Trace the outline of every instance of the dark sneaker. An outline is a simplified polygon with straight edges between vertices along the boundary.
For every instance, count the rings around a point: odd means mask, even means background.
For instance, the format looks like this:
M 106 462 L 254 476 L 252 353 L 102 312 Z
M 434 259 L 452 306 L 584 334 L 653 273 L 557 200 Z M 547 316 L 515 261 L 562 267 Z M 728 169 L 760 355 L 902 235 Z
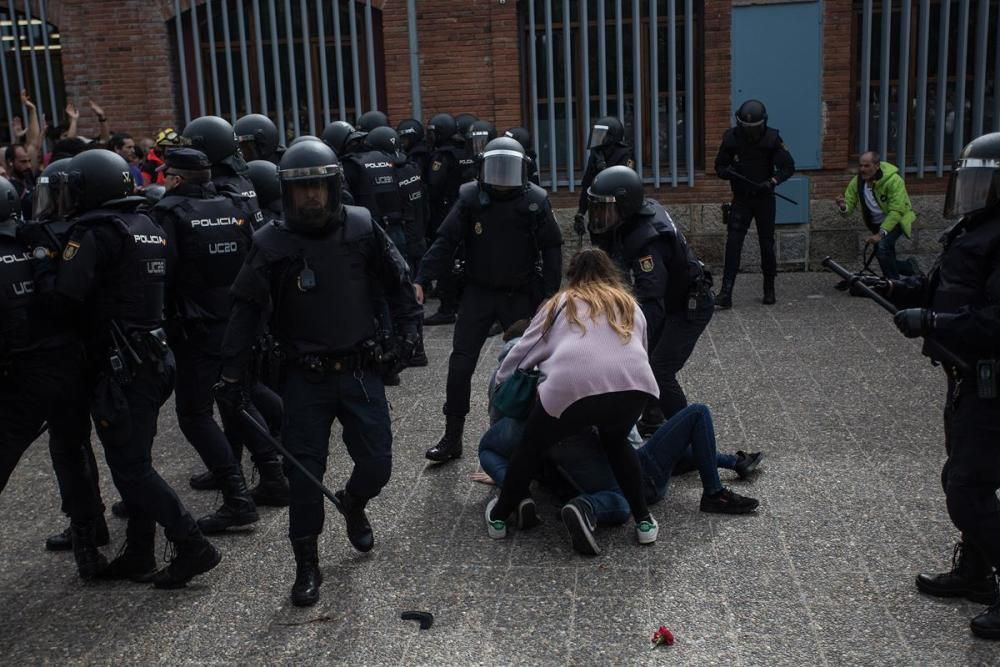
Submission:
M 703 495 L 700 504 L 700 511 L 709 513 L 732 514 L 744 514 L 752 512 L 760 505 L 758 500 L 737 494 L 724 487 L 721 491 L 713 495 Z
M 733 469 L 738 475 L 740 479 L 747 479 L 755 470 L 764 457 L 764 452 L 747 453 L 743 451 L 736 451 L 737 461 Z
M 980 638 L 994 640 L 1000 639 L 1000 602 L 993 604 L 985 610 L 972 619 L 970 623 L 970 628 L 973 634 Z
M 519 529 L 524 530 L 532 528 L 541 524 L 538 514 L 535 502 L 532 498 L 525 498 L 519 503 L 517 511 L 517 525 Z
M 561 516 L 563 523 L 569 533 L 573 548 L 576 552 L 586 555 L 599 555 L 601 550 L 594 536 L 596 525 L 590 503 L 581 498 L 573 498 L 562 507 Z
M 916 586 L 923 593 L 937 597 L 951 598 L 960 597 L 982 604 L 992 605 L 1000 602 L 995 578 L 990 567 L 976 553 L 964 551 L 963 543 L 959 542 L 955 545 L 952 562 L 952 570 L 944 573 L 922 573 L 917 575 Z

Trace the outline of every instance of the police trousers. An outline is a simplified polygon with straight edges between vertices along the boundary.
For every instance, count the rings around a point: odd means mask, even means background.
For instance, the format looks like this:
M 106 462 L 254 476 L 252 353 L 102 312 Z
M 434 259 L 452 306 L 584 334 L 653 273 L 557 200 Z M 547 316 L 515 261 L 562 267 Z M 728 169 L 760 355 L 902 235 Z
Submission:
M 748 197 L 734 197 L 728 225 L 725 255 L 723 283 L 730 284 L 734 282 L 740 267 L 742 251 L 745 238 L 752 220 L 756 222 L 760 252 L 762 273 L 766 276 L 776 276 L 777 266 L 775 250 L 775 214 L 776 210 L 775 197 L 769 194 Z
M 658 403 L 665 419 L 669 419 L 687 406 L 687 398 L 676 377 L 690 357 L 700 337 L 708 325 L 714 313 L 714 299 L 709 291 L 707 299 L 693 312 L 684 311 L 665 314 L 659 337 L 650 346 L 649 361 L 660 392 Z
M 50 452 L 62 500 L 62 509 L 74 522 L 87 522 L 100 516 L 104 510 L 99 489 L 98 474 L 90 441 L 90 419 L 82 348 L 74 343 L 62 347 L 18 355 L 0 366 L 0 493 L 4 489 L 22 454 L 41 435 L 44 424 L 48 424 Z
M 347 492 L 355 498 L 367 500 L 377 496 L 390 478 L 392 463 L 392 437 L 389 411 L 381 376 L 373 370 L 357 370 L 352 372 L 315 374 L 289 363 L 282 395 L 284 404 L 283 443 L 289 453 L 320 481 L 325 475 L 333 420 L 339 419 L 343 427 L 343 440 L 354 466 L 345 487 Z M 320 489 L 295 466 L 286 460 L 284 466 L 290 489 L 289 536 L 292 540 L 322 533 L 325 518 L 324 497 Z

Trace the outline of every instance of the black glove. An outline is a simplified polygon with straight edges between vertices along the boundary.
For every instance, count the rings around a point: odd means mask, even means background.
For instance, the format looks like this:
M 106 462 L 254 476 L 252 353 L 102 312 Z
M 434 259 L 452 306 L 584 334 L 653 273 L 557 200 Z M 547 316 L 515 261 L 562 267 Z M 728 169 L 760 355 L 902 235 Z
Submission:
M 213 394 L 216 401 L 222 408 L 229 410 L 233 412 L 237 412 L 249 405 L 249 398 L 243 382 L 220 379 L 213 387 Z
M 582 236 L 586 233 L 587 229 L 586 224 L 586 217 L 583 213 L 579 212 L 574 216 L 574 223 L 573 227 L 574 231 L 578 236 Z
M 851 280 L 849 286 L 849 293 L 853 296 L 868 296 L 859 288 L 859 284 L 864 285 L 868 287 L 880 295 L 885 296 L 889 293 L 890 289 L 889 281 L 885 279 L 874 276 L 866 276 L 860 276 L 857 280 Z
M 769 194 L 774 191 L 775 185 L 772 180 L 768 179 L 769 180 L 763 181 L 758 183 L 756 190 L 758 194 Z
M 935 313 L 929 309 L 917 308 L 910 308 L 897 311 L 894 317 L 894 322 L 898 329 L 908 338 L 914 338 L 927 335 L 932 330 L 934 325 Z

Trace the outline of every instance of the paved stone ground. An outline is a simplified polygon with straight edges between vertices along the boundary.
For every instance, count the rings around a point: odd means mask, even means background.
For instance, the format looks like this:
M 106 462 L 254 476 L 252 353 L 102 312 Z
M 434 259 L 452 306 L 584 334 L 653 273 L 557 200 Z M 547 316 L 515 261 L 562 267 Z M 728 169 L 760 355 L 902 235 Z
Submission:
M 740 483 L 727 471 L 723 481 L 763 502 L 756 517 L 721 517 L 697 512 L 700 486 L 695 474 L 675 480 L 669 498 L 653 508 L 662 528 L 655 546 L 640 548 L 630 526 L 598 533 L 605 553 L 592 559 L 573 553 L 551 506 L 544 505 L 544 526 L 501 542 L 488 540 L 481 513 L 491 490 L 468 480 L 477 467 L 474 444 L 485 423 L 482 391 L 470 417 L 465 459 L 439 469 L 427 466 L 422 451 L 439 436 L 450 327 L 428 328 L 430 368 L 407 371 L 404 387 L 391 390 L 396 441 L 394 479 L 370 509 L 378 544 L 369 556 L 350 549 L 339 515 L 332 511 L 322 540 L 323 598 L 314 609 L 295 609 L 286 597 L 293 575 L 285 511 L 267 510 L 252 533 L 219 538 L 224 563 L 183 591 L 163 592 L 132 584 L 84 585 L 76 578 L 70 555 L 43 552 L 43 538 L 64 526 L 44 445 L 32 447 L 0 501 L 0 655 L 4 664 L 72 663 L 237 663 L 412 664 L 945 665 L 1000 664 L 1000 647 L 974 639 L 966 627 L 976 605 L 923 598 L 912 587 L 915 571 L 948 565 L 954 534 L 946 515 L 937 477 L 943 455 L 940 419 L 943 379 L 873 304 L 833 291 L 831 274 L 781 275 L 778 306 L 764 308 L 758 301 L 759 276 L 745 276 L 737 287 L 735 311 L 718 312 L 681 379 L 692 400 L 708 403 L 714 412 L 721 450 L 765 450 L 768 456 L 753 483 Z M 158 467 L 197 515 L 214 507 L 216 496 L 189 490 L 186 477 L 201 466 L 177 429 L 171 406 L 164 411 L 155 452 Z M 327 481 L 335 488 L 345 480 L 346 457 L 335 439 Z M 647 636 L 662 623 L 674 630 L 678 644 L 651 652 Z M 424 633 L 398 615 L 408 609 L 430 610 L 437 621 Z M 489 342 L 475 380 L 482 387 L 492 367 L 499 341 Z M 123 539 L 124 523 L 111 518 L 114 543 Z M 117 499 L 102 463 L 106 499 Z

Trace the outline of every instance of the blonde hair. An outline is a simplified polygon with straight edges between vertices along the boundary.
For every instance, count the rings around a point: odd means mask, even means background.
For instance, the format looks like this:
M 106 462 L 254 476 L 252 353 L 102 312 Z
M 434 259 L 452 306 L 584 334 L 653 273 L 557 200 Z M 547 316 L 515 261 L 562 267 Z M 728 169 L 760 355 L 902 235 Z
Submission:
M 593 248 L 580 251 L 571 260 L 567 273 L 568 285 L 549 299 L 543 307 L 546 311 L 544 326 L 545 331 L 550 330 L 560 309 L 560 304 L 564 302 L 563 312 L 571 326 L 577 326 L 585 334 L 587 329 L 580 320 L 577 304 L 578 300 L 583 302 L 589 310 L 589 319 L 594 322 L 603 315 L 624 344 L 628 343 L 634 330 L 635 310 L 637 303 L 612 260 L 603 250 Z

